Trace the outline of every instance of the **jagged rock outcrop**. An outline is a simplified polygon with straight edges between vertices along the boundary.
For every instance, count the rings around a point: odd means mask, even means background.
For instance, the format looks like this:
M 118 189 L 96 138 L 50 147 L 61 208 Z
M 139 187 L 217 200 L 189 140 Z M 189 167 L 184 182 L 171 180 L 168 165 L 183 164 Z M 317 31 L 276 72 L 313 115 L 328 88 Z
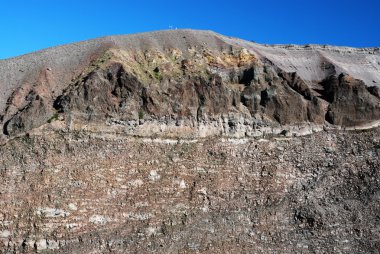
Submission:
M 338 77 L 334 76 L 329 77 L 321 83 L 324 88 L 322 95 L 330 104 L 326 116 L 326 120 L 335 125 L 347 126 L 358 125 L 365 123 L 369 121 L 378 120 L 380 116 L 380 108 L 379 97 L 376 97 L 376 93 L 371 88 L 366 86 L 362 81 L 354 79 L 346 75 L 342 74 Z

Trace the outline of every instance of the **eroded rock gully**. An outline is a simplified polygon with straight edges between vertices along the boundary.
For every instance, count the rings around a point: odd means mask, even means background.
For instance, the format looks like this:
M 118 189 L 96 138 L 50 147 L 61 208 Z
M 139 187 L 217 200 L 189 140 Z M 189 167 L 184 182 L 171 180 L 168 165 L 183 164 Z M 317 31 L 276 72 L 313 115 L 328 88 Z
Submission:
M 379 169 L 380 141 L 379 48 L 358 49 L 323 46 L 268 46 L 255 44 L 205 31 L 180 30 L 106 38 L 64 46 L 0 62 L 0 119 L 2 130 L 0 138 L 0 253 L 285 253 L 377 253 L 380 248 L 380 194 Z

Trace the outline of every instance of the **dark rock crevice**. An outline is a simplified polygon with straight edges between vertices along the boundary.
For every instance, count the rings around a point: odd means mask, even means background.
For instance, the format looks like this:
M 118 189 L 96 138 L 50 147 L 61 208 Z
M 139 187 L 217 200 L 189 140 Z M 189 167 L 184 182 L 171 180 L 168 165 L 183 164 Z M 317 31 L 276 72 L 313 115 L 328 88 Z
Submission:
M 252 81 L 254 81 L 256 75 L 255 74 L 255 67 L 250 67 L 250 68 L 243 70 L 241 77 L 239 77 L 239 83 L 248 86 L 250 85 Z

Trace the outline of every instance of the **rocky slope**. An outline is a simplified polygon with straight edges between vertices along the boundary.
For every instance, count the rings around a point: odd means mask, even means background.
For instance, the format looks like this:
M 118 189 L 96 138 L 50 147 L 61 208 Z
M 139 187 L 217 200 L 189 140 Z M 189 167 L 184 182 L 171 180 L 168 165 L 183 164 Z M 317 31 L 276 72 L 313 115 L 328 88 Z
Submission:
M 0 249 L 2 253 L 149 253 L 153 252 L 170 253 L 377 253 L 380 247 L 380 180 L 380 128 L 365 132 L 325 131 L 302 137 L 263 139 L 231 139 L 219 138 L 200 140 L 183 140 L 140 138 L 120 135 L 102 135 L 85 132 L 60 133 L 48 132 L 13 139 L 0 148 L 1 195 L 0 208 Z
M 172 30 L 125 36 L 107 37 L 49 49 L 11 59 L 0 61 L 0 144 L 0 253 L 123 253 L 127 252 L 198 253 L 376 253 L 380 247 L 379 201 L 380 197 L 379 167 L 380 143 L 379 139 L 380 107 L 380 48 L 359 49 L 327 46 L 262 45 L 220 35 L 210 31 Z

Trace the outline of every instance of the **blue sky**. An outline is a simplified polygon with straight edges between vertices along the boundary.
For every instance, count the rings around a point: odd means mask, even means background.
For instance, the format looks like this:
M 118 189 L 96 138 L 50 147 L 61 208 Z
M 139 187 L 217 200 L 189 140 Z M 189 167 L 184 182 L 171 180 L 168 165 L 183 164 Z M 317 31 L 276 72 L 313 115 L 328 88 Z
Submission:
M 342 1 L 327 0 L 311 1 L 286 0 L 246 1 L 239 0 L 229 1 L 210 1 L 206 0 L 178 1 L 132 1 L 110 0 L 105 1 L 67 0 L 44 1 L 40 0 L 1 0 L 0 7 L 0 59 L 16 56 L 52 46 L 108 35 L 133 33 L 173 28 L 188 28 L 213 30 L 220 33 L 262 43 L 301 44 L 311 43 L 354 46 L 359 47 L 380 46 L 380 0 Z

